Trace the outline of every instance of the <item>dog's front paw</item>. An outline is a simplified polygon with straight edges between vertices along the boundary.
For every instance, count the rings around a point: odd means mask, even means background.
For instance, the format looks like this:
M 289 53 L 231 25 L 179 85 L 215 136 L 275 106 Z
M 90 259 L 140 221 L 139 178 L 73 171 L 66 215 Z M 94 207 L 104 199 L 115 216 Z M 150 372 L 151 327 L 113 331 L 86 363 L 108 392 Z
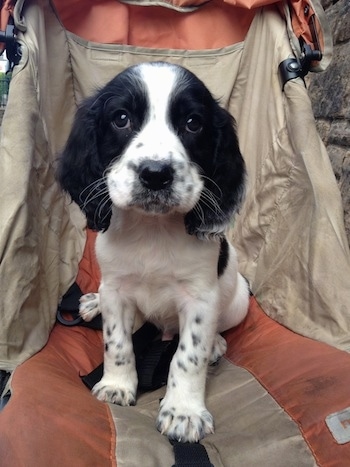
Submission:
M 82 317 L 84 321 L 89 322 L 96 316 L 100 313 L 99 297 L 99 293 L 89 293 L 84 295 L 80 298 L 79 313 L 81 317 Z
M 216 334 L 211 354 L 209 358 L 209 365 L 213 365 L 217 364 L 221 357 L 226 353 L 227 347 L 227 343 L 225 339 L 220 334 Z
M 106 381 L 102 378 L 92 389 L 92 394 L 96 396 L 98 400 L 105 402 L 109 402 L 115 404 L 123 406 L 131 406 L 135 405 L 136 401 L 136 386 L 132 386 L 127 384 L 123 385 L 114 384 Z
M 190 404 L 179 407 L 175 407 L 172 403 L 168 403 L 163 399 L 156 423 L 157 428 L 162 434 L 166 435 L 169 439 L 181 442 L 197 442 L 205 436 L 214 432 L 214 424 L 212 416 L 204 406 L 193 406 Z

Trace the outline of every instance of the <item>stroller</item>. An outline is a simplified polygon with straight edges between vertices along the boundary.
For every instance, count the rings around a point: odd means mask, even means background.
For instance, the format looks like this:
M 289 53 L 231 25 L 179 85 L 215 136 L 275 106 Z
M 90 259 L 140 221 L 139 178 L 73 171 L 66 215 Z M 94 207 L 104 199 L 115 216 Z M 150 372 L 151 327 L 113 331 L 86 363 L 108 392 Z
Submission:
M 332 52 L 330 35 L 319 0 L 98 0 L 21 0 L 3 2 L 2 19 L 7 12 L 11 20 L 1 25 L 9 59 L 14 66 L 1 133 L 0 175 L 1 179 L 0 362 L 3 407 L 0 413 L 0 464 L 7 467 L 86 466 L 268 466 L 302 466 L 345 467 L 350 465 L 350 319 L 350 255 L 344 229 L 340 196 L 326 151 L 317 133 L 304 77 L 309 71 L 322 72 L 330 63 Z M 229 234 L 238 254 L 240 272 L 248 280 L 251 292 L 249 311 L 244 322 L 224 334 L 229 350 L 216 366 L 209 367 L 206 401 L 215 418 L 215 432 L 197 443 L 172 443 L 155 428 L 156 414 L 165 391 L 163 374 L 154 373 L 133 408 L 99 402 L 85 386 L 103 360 L 103 345 L 100 321 L 86 327 L 76 314 L 80 294 L 98 291 L 100 276 L 94 253 L 95 233 L 86 227 L 86 218 L 60 189 L 55 176 L 58 155 L 66 143 L 78 104 L 128 66 L 143 62 L 160 60 L 182 65 L 196 74 L 236 119 L 240 147 L 247 167 L 247 194 Z M 148 355 L 143 347 L 142 359 Z

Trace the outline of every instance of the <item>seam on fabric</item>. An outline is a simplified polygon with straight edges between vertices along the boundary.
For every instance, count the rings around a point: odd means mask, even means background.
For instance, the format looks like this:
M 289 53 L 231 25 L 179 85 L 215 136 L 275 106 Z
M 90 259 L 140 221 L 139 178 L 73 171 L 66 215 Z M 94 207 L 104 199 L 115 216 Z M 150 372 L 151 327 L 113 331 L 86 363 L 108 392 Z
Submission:
M 194 49 L 188 49 L 155 48 L 123 44 L 107 44 L 85 40 L 79 36 L 65 29 L 68 41 L 71 40 L 80 46 L 92 51 L 111 52 L 123 54 L 127 53 L 131 55 L 140 55 L 163 56 L 189 58 L 201 58 L 206 57 L 215 58 L 228 55 L 234 52 L 242 49 L 244 45 L 244 41 L 238 42 L 234 44 L 219 48 L 211 49 L 202 49 L 198 50 Z
M 169 0 L 158 1 L 138 0 L 119 0 L 123 3 L 132 5 L 143 6 L 158 6 L 170 9 L 177 11 L 181 13 L 185 13 L 192 12 L 204 5 L 202 4 L 208 3 L 205 1 L 202 2 L 204 3 L 196 6 L 177 6 L 174 4 Z
M 66 40 L 65 41 L 67 46 L 68 54 L 68 59 L 70 75 L 72 87 L 72 93 L 74 98 L 74 102 L 77 107 L 77 101 L 76 90 L 73 75 L 72 55 L 71 50 L 70 43 L 68 35 L 68 32 L 61 21 L 55 6 L 52 1 L 53 0 L 49 0 L 49 4 L 53 14 L 64 32 Z
M 112 415 L 110 410 L 108 404 L 105 404 L 105 409 L 108 420 L 108 421 L 110 428 L 110 451 L 109 455 L 111 464 L 111 467 L 117 467 L 116 453 L 117 437 L 116 427 L 114 423 Z

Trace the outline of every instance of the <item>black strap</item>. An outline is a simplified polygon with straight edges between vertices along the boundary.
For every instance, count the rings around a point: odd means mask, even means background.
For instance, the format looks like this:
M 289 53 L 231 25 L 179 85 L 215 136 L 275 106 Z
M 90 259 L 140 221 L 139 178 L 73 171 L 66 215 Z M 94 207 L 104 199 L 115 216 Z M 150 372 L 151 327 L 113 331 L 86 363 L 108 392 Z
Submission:
M 11 395 L 9 391 L 6 394 L 2 395 L 5 389 L 7 383 L 10 377 L 10 373 L 5 371 L 6 370 L 0 370 L 0 411 L 3 409 L 9 400 Z
M 59 306 L 57 310 L 56 318 L 59 323 L 68 326 L 74 326 L 78 325 L 98 330 L 102 330 L 102 319 L 100 314 L 98 315 L 89 322 L 85 322 L 79 314 L 79 300 L 83 294 L 77 283 L 73 283 L 63 297 Z
M 202 444 L 198 443 L 183 443 L 175 441 L 170 441 L 173 446 L 175 460 L 175 464 L 171 467 L 214 467 L 210 461 L 209 457 L 205 448 Z
M 146 391 L 158 389 L 166 384 L 168 376 L 170 363 L 178 345 L 178 337 L 176 336 L 172 341 L 163 341 L 159 339 L 152 342 L 147 351 L 138 355 L 135 350 L 136 360 L 136 367 L 138 375 L 138 379 L 139 389 Z

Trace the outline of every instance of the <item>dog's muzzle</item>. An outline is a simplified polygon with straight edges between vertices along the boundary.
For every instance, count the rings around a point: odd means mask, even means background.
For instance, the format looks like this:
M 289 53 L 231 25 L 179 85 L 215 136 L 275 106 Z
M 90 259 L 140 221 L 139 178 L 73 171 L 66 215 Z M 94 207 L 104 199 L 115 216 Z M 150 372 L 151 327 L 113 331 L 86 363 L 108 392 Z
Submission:
M 168 163 L 163 161 L 145 160 L 139 165 L 139 179 L 143 187 L 153 191 L 157 191 L 169 188 L 173 182 L 175 172 L 173 167 Z
M 163 160 L 158 160 L 144 159 L 139 165 L 136 170 L 136 178 L 132 195 L 132 205 L 146 212 L 157 214 L 164 214 L 168 212 L 178 205 L 180 200 L 176 192 L 175 188 L 177 176 L 175 168 L 171 162 Z

